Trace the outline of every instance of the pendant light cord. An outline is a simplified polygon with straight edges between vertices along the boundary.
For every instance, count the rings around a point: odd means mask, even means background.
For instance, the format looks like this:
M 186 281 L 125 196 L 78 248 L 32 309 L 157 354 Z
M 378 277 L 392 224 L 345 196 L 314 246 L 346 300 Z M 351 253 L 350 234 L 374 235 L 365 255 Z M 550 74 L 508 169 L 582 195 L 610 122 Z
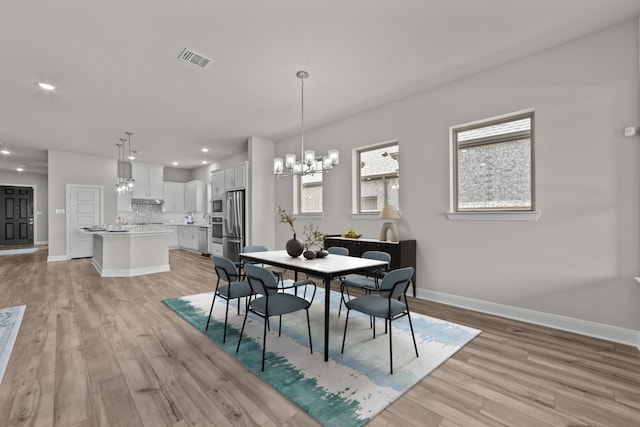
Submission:
M 300 78 L 301 82 L 301 160 L 304 168 L 305 159 L 304 154 L 304 80 L 305 76 L 301 76 Z

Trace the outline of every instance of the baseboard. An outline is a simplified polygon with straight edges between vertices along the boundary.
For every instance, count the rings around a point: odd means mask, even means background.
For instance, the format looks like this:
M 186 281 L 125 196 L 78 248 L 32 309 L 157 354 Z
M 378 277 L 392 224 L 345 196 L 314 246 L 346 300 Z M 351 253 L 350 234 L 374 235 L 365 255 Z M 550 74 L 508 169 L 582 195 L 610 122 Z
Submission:
M 96 262 L 94 257 L 92 264 L 98 273 L 102 277 L 132 277 L 150 274 L 165 272 L 171 271 L 169 264 L 149 267 L 132 268 L 118 269 L 106 269 L 101 265 Z
M 48 245 L 48 240 L 46 241 L 37 241 L 36 240 L 35 245 Z
M 432 301 L 494 315 L 544 326 L 623 344 L 637 347 L 640 351 L 640 331 L 617 327 L 573 318 L 526 309 L 500 304 L 428 290 L 417 289 L 417 297 Z
M 47 262 L 64 261 L 69 260 L 69 258 L 65 255 L 57 255 L 53 256 L 49 256 L 48 255 Z

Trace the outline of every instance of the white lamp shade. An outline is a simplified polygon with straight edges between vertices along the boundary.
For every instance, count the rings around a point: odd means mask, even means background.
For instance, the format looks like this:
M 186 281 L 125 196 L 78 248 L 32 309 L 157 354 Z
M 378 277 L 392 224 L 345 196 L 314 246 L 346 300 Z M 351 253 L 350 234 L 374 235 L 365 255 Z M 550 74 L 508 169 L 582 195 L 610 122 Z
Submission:
M 379 218 L 382 219 L 399 219 L 400 217 L 397 207 L 393 205 L 385 205 L 381 210 Z
M 323 156 L 322 165 L 323 163 L 323 169 L 327 170 L 328 169 L 332 169 L 333 165 L 333 164 L 330 157 L 328 156 Z
M 285 159 L 285 164 L 286 168 L 291 169 L 292 169 L 294 165 L 296 162 L 296 155 L 294 154 L 286 154 Z
M 336 149 L 330 149 L 328 152 L 328 156 L 334 166 L 339 164 L 339 151 Z
M 281 174 L 283 171 L 283 165 L 284 163 L 282 158 L 274 158 L 274 173 L 277 174 Z
M 302 172 L 303 168 L 302 165 L 302 161 L 296 161 L 293 168 L 293 172 L 294 174 L 298 174 Z
M 305 150 L 304 155 L 304 161 L 307 166 L 310 166 L 315 163 L 315 154 L 314 150 Z

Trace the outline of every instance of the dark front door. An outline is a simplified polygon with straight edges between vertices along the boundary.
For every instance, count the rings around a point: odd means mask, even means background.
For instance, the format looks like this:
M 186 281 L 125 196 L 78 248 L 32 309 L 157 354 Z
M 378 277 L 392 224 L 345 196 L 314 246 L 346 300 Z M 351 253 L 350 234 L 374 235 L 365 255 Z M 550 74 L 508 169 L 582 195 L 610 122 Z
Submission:
M 0 186 L 0 245 L 20 245 L 33 244 L 34 217 L 33 212 L 33 189 L 28 187 Z

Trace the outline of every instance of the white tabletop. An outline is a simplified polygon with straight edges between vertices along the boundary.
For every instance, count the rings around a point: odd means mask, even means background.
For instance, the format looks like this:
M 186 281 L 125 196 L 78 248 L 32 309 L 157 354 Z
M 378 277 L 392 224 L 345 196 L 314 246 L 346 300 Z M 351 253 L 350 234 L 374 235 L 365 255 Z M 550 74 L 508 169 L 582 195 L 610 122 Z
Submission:
M 330 254 L 323 258 L 317 258 L 308 260 L 302 256 L 296 258 L 290 257 L 285 250 L 274 251 L 241 253 L 241 257 L 271 265 L 294 269 L 299 271 L 316 273 L 321 275 L 330 274 L 334 275 L 339 274 L 345 274 L 354 271 L 371 268 L 387 266 L 387 262 L 383 261 L 342 255 Z

